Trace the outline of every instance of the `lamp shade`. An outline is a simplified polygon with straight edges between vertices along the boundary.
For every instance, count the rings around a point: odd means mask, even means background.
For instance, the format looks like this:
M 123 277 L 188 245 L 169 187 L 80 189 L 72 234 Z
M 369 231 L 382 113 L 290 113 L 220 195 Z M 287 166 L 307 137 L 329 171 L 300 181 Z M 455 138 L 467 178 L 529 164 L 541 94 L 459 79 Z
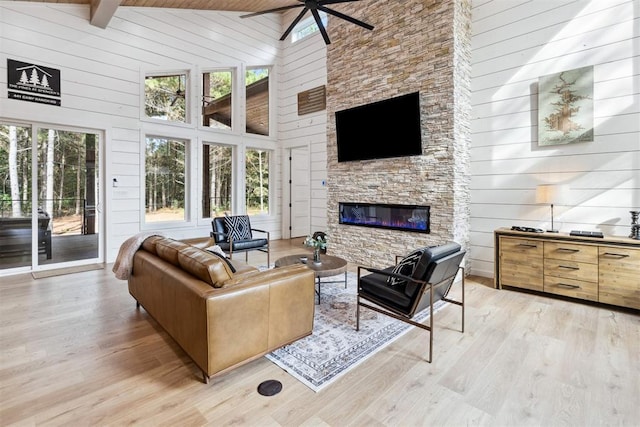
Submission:
M 536 203 L 540 203 L 553 204 L 557 196 L 557 186 L 549 184 L 545 184 L 543 185 L 538 185 L 536 189 Z

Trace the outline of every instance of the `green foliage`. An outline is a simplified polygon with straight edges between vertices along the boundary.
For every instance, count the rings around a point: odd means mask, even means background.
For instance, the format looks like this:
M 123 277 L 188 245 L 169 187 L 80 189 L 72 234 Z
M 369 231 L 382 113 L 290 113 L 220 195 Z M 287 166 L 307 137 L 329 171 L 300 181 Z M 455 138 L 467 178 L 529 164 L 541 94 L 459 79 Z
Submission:
M 163 208 L 184 209 L 185 205 L 185 166 L 186 146 L 185 141 L 156 137 L 147 137 L 146 142 L 145 176 L 146 192 L 146 208 L 149 213 Z
M 210 144 L 206 144 L 203 148 L 203 157 L 208 156 L 208 174 L 204 177 L 203 206 L 202 214 L 204 218 L 212 217 L 221 215 L 224 211 L 231 211 L 232 178 L 232 157 L 233 149 L 229 146 Z
M 148 76 L 145 80 L 145 113 L 147 117 L 160 119 L 177 122 L 186 122 L 186 75 L 182 74 L 181 75 L 161 76 Z
M 270 152 L 263 150 L 251 149 L 247 149 L 245 162 L 246 180 L 245 184 L 246 200 L 247 209 L 254 212 L 267 213 L 269 205 L 269 164 Z
M 245 83 L 247 86 L 257 81 L 269 76 L 269 68 L 253 68 L 255 69 L 250 69 L 246 70 Z
M 208 73 L 210 85 L 210 93 L 208 94 L 210 97 L 209 101 L 215 100 L 223 97 L 232 93 L 232 75 L 231 71 L 218 71 L 214 72 Z
M 53 171 L 53 212 L 47 212 L 54 216 L 60 216 L 77 213 L 78 209 L 82 207 L 87 191 L 95 191 L 95 189 L 87 190 L 87 147 L 86 140 L 87 134 L 78 132 L 56 130 L 54 134 Z M 27 127 L 15 127 L 17 143 L 17 175 L 23 214 L 31 211 L 32 171 L 31 152 L 31 129 Z M 37 205 L 44 208 L 47 196 L 47 165 L 48 129 L 40 129 L 37 135 L 37 153 L 38 169 L 37 173 L 38 199 Z M 2 182 L 0 189 L 0 200 L 3 200 L 2 209 L 6 211 L 7 202 L 10 206 L 11 194 L 11 187 L 8 162 L 9 154 L 9 126 L 0 126 L 0 178 Z M 98 148 L 96 145 L 91 156 L 92 173 L 98 176 Z
M 323 250 L 327 248 L 328 238 L 328 236 L 324 236 L 319 235 L 315 240 L 312 236 L 308 236 L 305 238 L 304 245 L 307 246 L 312 247 L 315 249 L 321 249 Z

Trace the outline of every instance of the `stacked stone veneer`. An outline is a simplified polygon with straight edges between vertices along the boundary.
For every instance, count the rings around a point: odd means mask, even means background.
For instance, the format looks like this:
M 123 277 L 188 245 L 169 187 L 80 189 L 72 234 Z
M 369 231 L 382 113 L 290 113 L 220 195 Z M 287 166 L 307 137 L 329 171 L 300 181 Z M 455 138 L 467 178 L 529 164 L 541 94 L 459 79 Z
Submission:
M 329 253 L 359 264 L 378 266 L 392 265 L 395 254 L 405 254 L 413 248 L 455 241 L 467 248 L 469 239 L 469 214 L 470 76 L 470 38 L 471 6 L 468 0 L 427 0 L 367 1 L 346 4 L 339 10 L 376 26 L 371 32 L 337 19 L 330 20 L 332 42 L 327 51 L 327 108 L 328 120 L 327 165 L 328 188 L 327 199 L 327 230 L 330 237 Z M 389 98 L 416 91 L 420 92 L 423 156 L 338 163 L 335 127 L 335 111 Z M 338 202 L 358 202 L 427 205 L 431 206 L 431 233 L 427 234 L 353 226 L 339 224 Z M 397 141 L 358 141 L 364 151 L 371 144 L 392 144 Z M 371 126 L 393 126 L 393 123 L 371 123 Z

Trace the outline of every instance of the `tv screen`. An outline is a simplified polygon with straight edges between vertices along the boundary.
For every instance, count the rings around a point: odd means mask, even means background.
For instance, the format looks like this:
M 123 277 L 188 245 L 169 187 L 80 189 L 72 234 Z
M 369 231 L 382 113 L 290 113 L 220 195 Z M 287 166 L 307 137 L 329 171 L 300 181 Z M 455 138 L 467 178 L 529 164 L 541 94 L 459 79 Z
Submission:
M 335 112 L 336 124 L 338 162 L 387 158 L 418 155 L 422 155 L 419 92 L 408 94 L 348 109 Z

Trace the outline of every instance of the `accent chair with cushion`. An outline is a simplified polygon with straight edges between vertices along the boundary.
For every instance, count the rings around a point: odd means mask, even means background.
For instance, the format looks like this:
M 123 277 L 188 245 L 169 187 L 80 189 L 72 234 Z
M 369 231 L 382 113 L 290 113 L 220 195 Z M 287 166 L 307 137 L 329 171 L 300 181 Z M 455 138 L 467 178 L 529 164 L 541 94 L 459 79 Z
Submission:
M 234 252 L 245 252 L 245 261 L 248 261 L 248 252 L 256 250 L 267 254 L 267 268 L 270 264 L 269 232 L 264 230 L 256 229 L 251 227 L 249 215 L 236 215 L 232 216 L 215 217 L 212 221 L 212 226 L 213 230 L 211 234 L 216 244 L 232 259 Z M 257 237 L 253 235 L 253 232 L 262 233 L 265 237 Z
M 358 266 L 357 273 L 358 293 L 357 297 L 356 330 L 359 330 L 360 306 L 364 307 L 394 318 L 428 331 L 430 336 L 428 362 L 432 362 L 433 332 L 433 303 L 442 300 L 462 307 L 462 324 L 461 331 L 464 332 L 464 268 L 460 266 L 465 253 L 459 244 L 452 242 L 443 245 L 418 249 L 402 259 L 397 265 L 382 269 Z M 447 297 L 459 271 L 462 271 L 462 296 L 460 302 Z M 429 321 L 427 325 L 412 320 L 415 315 L 428 308 L 429 310 Z M 364 270 L 372 274 L 361 275 Z

